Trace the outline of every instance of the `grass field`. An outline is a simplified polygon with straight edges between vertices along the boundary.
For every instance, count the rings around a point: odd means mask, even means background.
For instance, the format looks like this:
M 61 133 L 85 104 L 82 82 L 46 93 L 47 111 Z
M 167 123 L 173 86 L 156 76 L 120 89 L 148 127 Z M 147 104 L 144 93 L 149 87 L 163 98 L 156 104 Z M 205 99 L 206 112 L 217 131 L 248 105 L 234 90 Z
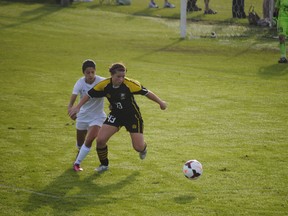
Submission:
M 278 65 L 279 52 L 277 39 L 273 38 L 276 30 L 248 26 L 247 20 L 231 20 L 229 0 L 219 0 L 219 4 L 210 2 L 219 13 L 214 16 L 204 16 L 200 13 L 190 14 L 189 34 L 185 40 L 181 39 L 178 20 L 180 3 L 176 2 L 176 9 L 147 9 L 148 1 L 134 0 L 131 6 L 99 5 L 97 0 L 90 3 L 79 2 L 66 9 L 54 4 L 28 3 L 0 1 L 0 71 L 1 81 L 0 157 L 2 164 L 0 172 L 0 216 L 25 215 L 147 215 L 151 216 L 188 215 L 250 215 L 284 216 L 288 214 L 288 175 L 287 164 L 288 140 L 287 136 L 288 124 L 288 65 Z M 109 77 L 108 68 L 112 62 L 123 61 L 129 70 L 127 76 L 138 80 L 168 102 L 168 110 L 162 112 L 157 105 L 143 97 L 137 96 L 145 123 L 145 138 L 148 144 L 148 156 L 143 162 L 139 160 L 137 153 L 133 151 L 127 132 L 123 129 L 109 141 L 110 170 L 100 175 L 93 171 L 99 164 L 94 148 L 82 164 L 84 171 L 80 173 L 72 172 L 72 163 L 76 154 L 75 143 L 75 124 L 67 115 L 67 106 L 74 83 L 81 75 L 81 63 L 86 58 L 93 58 L 97 63 L 97 73 L 102 76 Z M 203 164 L 204 173 L 197 181 L 190 181 L 182 175 L 182 166 L 188 159 L 197 159 Z M 246 1 L 246 8 L 251 3 L 255 4 L 257 11 L 261 11 L 261 1 Z M 206 36 L 211 30 L 219 32 L 219 37 L 215 39 Z M 203 2 L 199 0 L 199 6 L 203 7 Z

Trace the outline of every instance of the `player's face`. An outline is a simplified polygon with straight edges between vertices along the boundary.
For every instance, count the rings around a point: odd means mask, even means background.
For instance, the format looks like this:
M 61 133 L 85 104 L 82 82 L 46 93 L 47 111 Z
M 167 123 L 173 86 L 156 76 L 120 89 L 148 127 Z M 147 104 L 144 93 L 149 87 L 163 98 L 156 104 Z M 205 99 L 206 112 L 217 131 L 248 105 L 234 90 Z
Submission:
M 96 71 L 93 67 L 87 67 L 84 72 L 85 79 L 86 83 L 90 83 L 89 84 L 93 83 L 95 79 L 95 75 Z
M 111 75 L 112 81 L 114 87 L 119 87 L 124 81 L 124 80 L 126 73 L 125 71 L 117 71 L 115 74 Z

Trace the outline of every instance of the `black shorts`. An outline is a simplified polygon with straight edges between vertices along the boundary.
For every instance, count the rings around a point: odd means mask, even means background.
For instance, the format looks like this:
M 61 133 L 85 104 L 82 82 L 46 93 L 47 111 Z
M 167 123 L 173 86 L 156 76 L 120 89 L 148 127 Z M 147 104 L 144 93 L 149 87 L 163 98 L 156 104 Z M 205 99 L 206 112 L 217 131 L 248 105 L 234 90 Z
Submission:
M 143 133 L 144 127 L 144 125 L 142 117 L 135 113 L 124 114 L 122 113 L 110 112 L 104 123 L 105 124 L 113 126 L 120 128 L 123 126 L 131 133 Z

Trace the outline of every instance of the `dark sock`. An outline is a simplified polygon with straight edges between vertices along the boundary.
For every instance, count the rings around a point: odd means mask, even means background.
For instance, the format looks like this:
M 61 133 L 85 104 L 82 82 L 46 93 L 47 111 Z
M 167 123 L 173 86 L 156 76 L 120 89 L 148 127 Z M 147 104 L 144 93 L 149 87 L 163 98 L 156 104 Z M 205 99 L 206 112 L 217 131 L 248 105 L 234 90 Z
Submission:
M 108 166 L 109 162 L 108 157 L 108 146 L 107 146 L 103 148 L 96 148 L 97 153 L 99 160 L 102 166 L 103 165 Z

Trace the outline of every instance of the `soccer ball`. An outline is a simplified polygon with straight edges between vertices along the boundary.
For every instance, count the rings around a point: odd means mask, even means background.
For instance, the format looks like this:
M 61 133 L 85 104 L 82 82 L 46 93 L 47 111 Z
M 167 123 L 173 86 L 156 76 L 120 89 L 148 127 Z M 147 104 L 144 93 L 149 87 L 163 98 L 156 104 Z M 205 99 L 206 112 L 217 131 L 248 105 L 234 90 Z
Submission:
M 216 32 L 211 32 L 211 33 L 210 37 L 213 38 L 217 38 L 217 36 Z
M 190 160 L 186 162 L 183 167 L 183 172 L 186 178 L 190 179 L 191 180 L 195 180 L 201 176 L 203 172 L 202 164 L 199 161 L 195 160 Z

